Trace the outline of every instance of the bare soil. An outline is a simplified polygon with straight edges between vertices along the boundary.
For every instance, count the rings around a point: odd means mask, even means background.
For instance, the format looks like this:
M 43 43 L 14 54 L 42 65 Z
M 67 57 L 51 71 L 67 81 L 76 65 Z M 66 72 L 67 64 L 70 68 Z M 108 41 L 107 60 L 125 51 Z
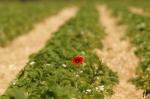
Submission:
M 38 51 L 42 48 L 43 48 L 48 39 L 52 36 L 52 33 L 56 32 L 64 23 L 75 15 L 77 11 L 77 8 L 75 7 L 72 7 L 64 9 L 61 12 L 56 15 L 52 16 L 51 16 L 48 18 L 43 22 L 36 25 L 35 25 L 34 29 L 24 35 L 21 36 L 15 39 L 8 47 L 4 48 L 0 48 L 0 95 L 2 95 L 8 87 L 10 83 L 14 78 L 15 80 L 16 75 L 24 68 L 25 64 L 29 61 L 28 57 L 33 53 L 39 52 Z
M 141 8 L 135 7 L 131 6 L 133 7 L 129 7 L 129 11 L 135 14 L 142 15 L 142 16 L 146 16 L 150 17 L 150 13 L 145 11 Z
M 103 45 L 103 49 L 101 50 L 95 49 L 96 52 L 105 64 L 106 63 L 113 71 L 118 73 L 119 80 L 119 84 L 114 87 L 114 94 L 110 97 L 105 98 L 107 99 L 143 99 L 142 96 L 142 91 L 137 90 L 134 85 L 130 82 L 128 80 L 135 76 L 135 70 L 138 64 L 139 60 L 134 54 L 134 50 L 135 48 L 130 44 L 129 39 L 125 36 L 125 32 L 126 30 L 125 26 L 118 26 L 118 21 L 116 18 L 112 17 L 110 12 L 105 5 L 98 7 L 99 12 L 100 16 L 100 21 L 105 30 L 106 35 L 104 39 L 102 41 Z

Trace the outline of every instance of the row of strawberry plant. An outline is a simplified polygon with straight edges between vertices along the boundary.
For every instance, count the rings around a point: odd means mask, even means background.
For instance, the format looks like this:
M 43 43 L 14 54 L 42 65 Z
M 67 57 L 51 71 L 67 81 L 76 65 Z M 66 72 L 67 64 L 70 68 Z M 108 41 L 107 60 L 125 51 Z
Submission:
M 133 83 L 139 88 L 145 90 L 146 94 L 150 94 L 150 27 L 150 17 L 142 16 L 135 14 L 131 13 L 127 8 L 128 8 L 128 5 L 124 5 L 120 3 L 122 2 L 110 2 L 112 3 L 108 3 L 113 12 L 114 15 L 119 17 L 121 20 L 120 19 L 120 24 L 122 24 L 123 23 L 127 25 L 127 33 L 130 38 L 131 38 L 131 42 L 136 46 L 135 54 L 139 57 L 140 61 L 139 65 L 136 72 L 137 76 L 136 77 L 132 79 Z M 141 2 L 141 6 L 143 6 L 142 4 Z M 114 5 L 115 4 L 117 5 Z
M 75 18 L 72 19 L 63 26 L 60 29 L 41 51 L 39 53 L 31 55 L 31 61 L 27 65 L 25 69 L 21 72 L 15 81 L 13 81 L 11 85 L 6 92 L 5 95 L 1 96 L 2 98 L 13 99 L 11 98 L 18 99 L 103 99 L 105 95 L 112 95 L 112 87 L 118 82 L 117 78 L 116 73 L 112 72 L 106 65 L 104 65 L 94 53 L 93 50 L 97 47 L 101 48 L 100 40 L 104 35 L 99 23 L 98 18 L 98 13 L 95 8 L 90 4 L 85 5 L 87 6 L 82 6 L 81 9 Z
M 14 39 L 16 37 L 22 34 L 27 32 L 33 28 L 34 24 L 40 21 L 41 21 L 48 16 L 55 13 L 65 5 L 64 2 L 56 2 L 52 1 L 54 2 L 22 2 L 24 3 L 18 2 L 0 2 L 0 46 L 4 46 Z

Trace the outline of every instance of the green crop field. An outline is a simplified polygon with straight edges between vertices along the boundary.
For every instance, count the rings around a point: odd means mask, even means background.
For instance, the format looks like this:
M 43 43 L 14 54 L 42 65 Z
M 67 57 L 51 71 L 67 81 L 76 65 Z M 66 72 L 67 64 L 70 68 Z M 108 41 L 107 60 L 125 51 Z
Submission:
M 98 5 L 106 5 L 111 12 L 112 16 L 119 19 L 118 26 L 125 25 L 126 27 L 126 35 L 129 39 L 131 46 L 135 46 L 134 51 L 135 56 L 139 59 L 139 62 L 135 72 L 136 76 L 127 80 L 136 87 L 136 90 L 142 90 L 143 97 L 150 96 L 150 16 L 146 16 L 133 13 L 128 8 L 132 6 L 143 9 L 143 11 L 150 13 L 150 0 L 94 0 L 93 1 L 89 0 L 45 0 L 42 1 L 38 0 L 14 0 L 12 1 L 8 0 L 6 1 L 0 0 L 0 53 L 2 48 L 9 46 L 13 40 L 22 35 L 31 31 L 35 25 L 47 18 L 60 12 L 64 8 L 75 6 L 79 9 L 76 15 L 59 28 L 47 42 L 43 48 L 39 51 L 30 55 L 29 60 L 25 65 L 25 66 L 11 83 L 3 95 L 0 96 L 0 99 L 102 99 L 113 96 L 115 92 L 113 88 L 119 84 L 119 73 L 115 72 L 109 67 L 110 63 L 104 63 L 103 58 L 98 56 L 94 51 L 96 49 L 102 50 L 104 46 L 102 41 L 106 36 L 106 27 L 102 26 L 100 19 L 100 15 L 97 9 Z M 0 72 L 0 81 L 2 77 L 3 77 Z M 109 48 L 106 50 L 109 51 L 113 49 Z M 0 63 L 4 60 L 0 58 Z M 113 53 L 119 53 L 118 51 Z M 123 90 L 127 91 L 128 94 L 128 90 Z
M 112 86 L 117 82 L 117 78 L 115 73 L 114 73 L 98 60 L 100 59 L 92 53 L 93 49 L 98 46 L 97 45 L 101 46 L 99 41 L 96 42 L 95 39 L 100 39 L 103 35 L 103 31 L 99 28 L 98 17 L 97 11 L 89 4 L 81 8 L 82 9 L 75 18 L 71 20 L 62 27 L 56 34 L 54 38 L 49 41 L 45 48 L 38 53 L 32 56 L 31 60 L 28 64 L 25 69 L 18 77 L 15 82 L 15 85 L 11 85 L 9 89 L 8 89 L 6 93 L 6 97 L 13 97 L 17 99 L 22 96 L 26 98 L 23 99 L 30 99 L 34 98 L 39 99 L 43 97 L 46 99 L 53 98 L 60 99 L 64 98 L 65 99 L 77 98 L 81 99 L 88 98 L 97 99 L 102 98 L 106 95 L 112 94 Z M 71 63 L 71 59 L 77 55 L 82 55 L 85 59 L 85 63 L 79 67 L 77 67 Z M 105 86 L 103 90 L 97 90 L 95 89 L 101 86 Z M 34 65 L 30 65 L 31 61 L 36 63 Z M 87 13 L 89 14 L 87 17 Z M 73 43 L 69 43 L 73 41 Z M 90 90 L 90 92 L 87 91 Z
M 0 46 L 5 46 L 10 42 L 16 37 L 23 34 L 28 32 L 29 30 L 33 29 L 33 26 L 38 22 L 43 21 L 44 18 L 48 17 L 53 14 L 57 13 L 60 9 L 64 7 L 66 5 L 62 2 L 57 2 L 53 1 L 51 2 L 27 2 L 23 3 L 19 2 L 1 2 L 0 5 L 0 39 Z

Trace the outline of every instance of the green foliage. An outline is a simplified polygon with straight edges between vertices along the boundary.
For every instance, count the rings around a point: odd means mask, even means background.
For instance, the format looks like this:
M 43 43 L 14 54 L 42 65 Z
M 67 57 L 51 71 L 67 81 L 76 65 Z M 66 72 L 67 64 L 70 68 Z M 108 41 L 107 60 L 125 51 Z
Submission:
M 55 13 L 64 6 L 64 3 L 62 2 L 45 2 L 47 3 L 41 2 L 29 2 L 23 3 L 15 2 L 9 3 L 11 2 L 1 2 L 0 5 L 0 39 L 0 46 L 5 46 L 7 44 L 15 38 L 20 35 L 26 33 L 33 28 L 33 27 L 37 22 L 41 21 L 48 16 Z
M 21 99 L 20 95 L 26 99 L 75 99 L 104 99 L 104 95 L 112 95 L 112 87 L 118 82 L 117 78 L 116 73 L 112 72 L 108 67 L 101 63 L 99 59 L 93 52 L 94 48 L 96 48 L 100 44 L 99 48 L 101 48 L 100 40 L 103 36 L 103 32 L 100 27 L 98 13 L 94 7 L 90 4 L 85 5 L 87 6 L 83 6 L 75 18 L 72 19 L 63 26 L 60 29 L 55 35 L 40 52 L 31 56 L 31 60 L 17 78 L 8 89 L 5 94 L 2 98 L 7 99 L 5 98 L 12 99 Z M 74 57 L 80 55 L 84 57 L 84 63 L 78 67 L 70 62 Z

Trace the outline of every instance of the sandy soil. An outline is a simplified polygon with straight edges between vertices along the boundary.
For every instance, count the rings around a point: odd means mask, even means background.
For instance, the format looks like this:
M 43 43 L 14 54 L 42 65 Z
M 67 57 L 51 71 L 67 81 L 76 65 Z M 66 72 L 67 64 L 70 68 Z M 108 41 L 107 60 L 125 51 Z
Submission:
M 135 14 L 142 15 L 142 16 L 146 16 L 150 17 L 150 13 L 145 11 L 141 8 L 135 7 L 129 7 L 129 11 Z
M 0 95 L 2 95 L 9 85 L 10 83 L 16 76 L 19 72 L 19 71 L 23 69 L 28 60 L 29 55 L 38 51 L 42 48 L 43 48 L 47 40 L 51 37 L 53 32 L 56 32 L 59 28 L 61 26 L 68 20 L 76 14 L 78 8 L 72 7 L 64 9 L 61 12 L 56 15 L 52 16 L 48 18 L 43 22 L 39 24 L 35 25 L 35 27 L 33 30 L 26 34 L 15 39 L 8 47 L 4 48 L 0 48 Z
M 112 97 L 108 97 L 105 99 L 142 99 L 142 91 L 136 90 L 135 86 L 131 84 L 128 80 L 133 77 L 135 76 L 135 69 L 137 65 L 139 60 L 138 59 L 134 54 L 134 49 L 130 43 L 128 38 L 125 35 L 125 26 L 118 26 L 117 24 L 118 20 L 116 18 L 112 17 L 110 12 L 107 8 L 105 5 L 98 7 L 99 12 L 100 16 L 100 21 L 102 25 L 105 29 L 106 35 L 104 39 L 102 41 L 103 45 L 103 49 L 101 51 L 97 49 L 96 48 L 96 52 L 102 60 L 105 63 L 115 72 L 117 72 L 119 77 L 119 84 L 114 87 L 114 95 L 110 96 Z

